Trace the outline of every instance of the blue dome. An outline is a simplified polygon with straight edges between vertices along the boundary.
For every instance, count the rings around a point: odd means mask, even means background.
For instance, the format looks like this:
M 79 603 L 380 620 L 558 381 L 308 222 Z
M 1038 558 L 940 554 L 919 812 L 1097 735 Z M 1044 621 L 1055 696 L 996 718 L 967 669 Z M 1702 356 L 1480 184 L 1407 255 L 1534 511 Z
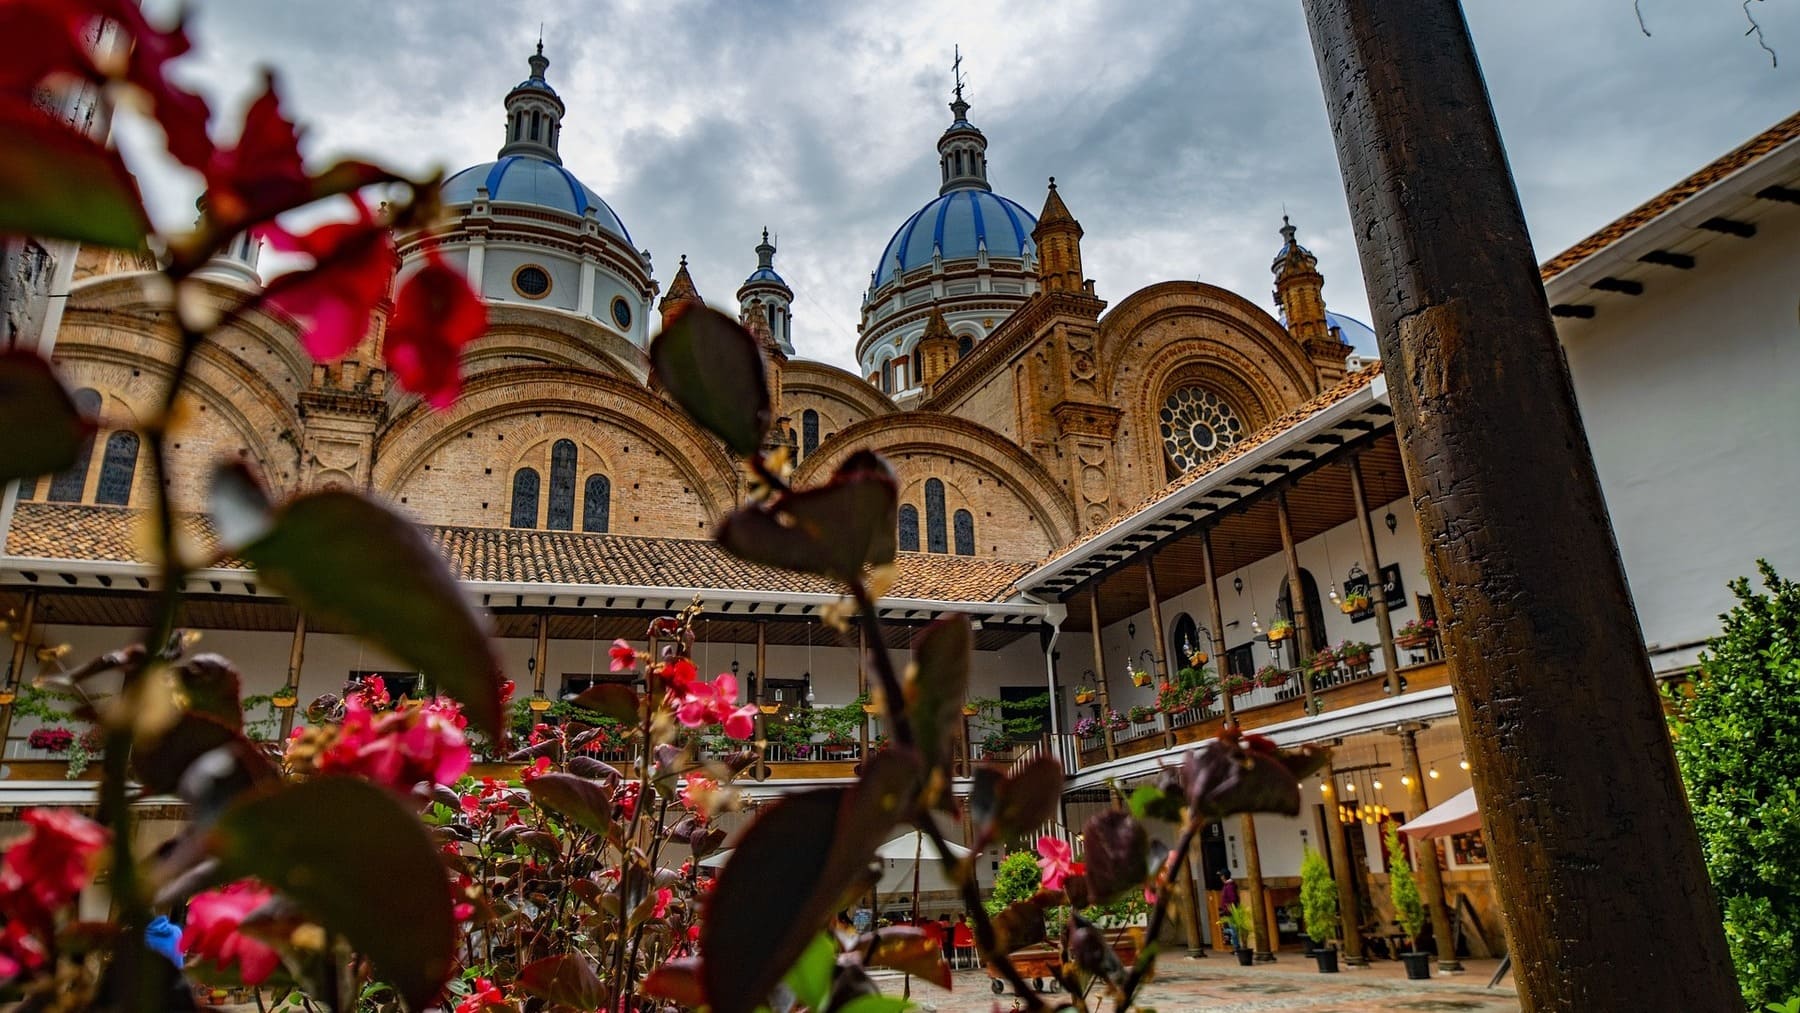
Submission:
M 511 155 L 492 162 L 469 167 L 453 175 L 442 185 L 441 198 L 445 204 L 467 204 L 474 201 L 478 187 L 486 186 L 491 201 L 533 205 L 559 211 L 579 217 L 590 207 L 595 209 L 600 227 L 630 244 L 632 240 L 622 221 L 598 195 L 579 181 L 568 169 L 543 159 L 522 155 Z
M 983 241 L 991 257 L 1021 259 L 1034 248 L 1030 236 L 1037 223 L 1035 217 L 1018 203 L 990 191 L 979 189 L 957 189 L 932 200 L 902 224 L 885 248 L 877 267 L 874 288 L 879 288 L 901 273 L 929 263 L 937 252 L 946 260 L 975 258 Z
M 762 283 L 769 283 L 788 287 L 784 279 L 771 268 L 760 267 L 745 279 L 744 286 Z
M 1328 311 L 1326 313 L 1328 325 L 1339 329 L 1343 341 L 1351 345 L 1359 354 L 1376 355 L 1379 351 L 1376 332 L 1368 325 L 1352 318 Z

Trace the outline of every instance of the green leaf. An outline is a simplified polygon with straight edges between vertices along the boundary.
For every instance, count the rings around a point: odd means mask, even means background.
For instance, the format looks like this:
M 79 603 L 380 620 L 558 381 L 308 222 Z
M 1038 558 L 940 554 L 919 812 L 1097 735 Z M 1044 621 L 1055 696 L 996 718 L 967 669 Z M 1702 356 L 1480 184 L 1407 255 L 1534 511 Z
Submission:
M 604 837 L 608 832 L 611 822 L 612 794 L 603 784 L 571 774 L 561 773 L 549 773 L 525 780 L 525 789 L 541 804 L 563 815 L 580 826 Z
M 783 980 L 794 993 L 797 1000 L 811 1010 L 824 1010 L 830 993 L 836 962 L 836 946 L 829 934 L 821 933 L 815 937 Z
M 1059 762 L 1048 756 L 1038 756 L 1009 777 L 1001 768 L 985 766 L 976 769 L 968 798 L 978 837 L 983 840 L 1009 841 L 1038 828 L 1054 816 L 1062 791 L 1064 774 Z
M 650 357 L 656 382 L 671 394 L 693 420 L 722 439 L 731 450 L 743 458 L 757 453 L 771 421 L 771 404 L 763 356 L 754 337 L 730 317 L 704 306 L 691 306 L 680 313 L 674 321 L 651 342 Z
M 583 1009 L 593 1009 L 603 1004 L 604 996 L 601 983 L 594 969 L 585 958 L 574 953 L 541 959 L 525 966 L 518 972 L 517 985 L 523 991 L 556 1004 Z
M 952 743 L 960 726 L 963 701 L 967 695 L 972 638 L 968 616 L 954 612 L 933 622 L 913 642 L 913 661 L 903 687 L 907 711 L 919 750 L 928 766 L 937 767 L 949 763 Z
M 846 583 L 861 576 L 865 568 L 893 563 L 897 549 L 898 483 L 888 462 L 870 451 L 857 451 L 820 487 L 785 493 L 768 503 L 745 506 L 725 518 L 715 535 L 718 542 L 741 559 L 783 569 L 812 573 Z
M 708 898 L 701 929 L 702 983 L 713 1013 L 753 1013 L 854 889 L 859 891 L 868 881 L 873 853 L 895 824 L 913 811 L 924 772 L 916 755 L 897 746 L 874 755 L 856 786 L 822 788 L 790 794 L 767 806 L 743 834 Z
M 832 1013 L 901 1013 L 916 1008 L 907 1000 L 898 997 L 875 995 L 859 997 L 835 1009 Z
M 243 548 L 239 555 L 256 566 L 261 576 L 313 618 L 364 637 L 421 672 L 434 684 L 459 700 L 472 723 L 498 742 L 504 739 L 500 665 L 483 623 L 469 605 L 442 557 L 417 525 L 366 498 L 338 489 L 300 496 L 276 510 L 267 534 Z
M 225 878 L 255 877 L 294 900 L 372 961 L 378 976 L 394 985 L 412 1008 L 424 1008 L 438 996 L 450 972 L 456 935 L 450 887 L 435 844 L 424 826 L 397 796 L 358 778 L 325 776 L 239 801 L 225 810 L 210 832 L 209 844 Z
M 50 118 L 29 104 L 17 102 L 0 105 L 0 233 L 70 240 L 115 248 L 139 249 L 151 228 L 136 183 L 117 152 Z
M 93 430 L 92 421 L 82 418 L 69 394 L 48 362 L 36 355 L 20 350 L 0 351 L 0 431 L 11 435 L 0 441 L 0 482 L 63 471 L 73 465 L 86 438 Z M 0 164 L 9 156 L 0 152 Z
M 631 687 L 615 683 L 597 683 L 567 701 L 573 706 L 591 711 L 629 725 L 634 725 L 641 719 L 639 696 Z

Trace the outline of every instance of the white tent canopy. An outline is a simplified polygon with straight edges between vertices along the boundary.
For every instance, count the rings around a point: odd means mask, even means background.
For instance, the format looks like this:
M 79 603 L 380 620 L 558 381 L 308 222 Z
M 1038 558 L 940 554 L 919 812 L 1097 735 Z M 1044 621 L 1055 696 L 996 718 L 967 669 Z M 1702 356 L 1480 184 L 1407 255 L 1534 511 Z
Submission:
M 941 861 L 940 855 L 935 846 L 919 830 L 884 843 L 877 849 L 876 856 L 884 860 L 897 861 L 912 861 L 916 856 L 922 861 Z M 965 858 L 971 853 L 969 849 L 948 841 L 949 852 L 959 860 Z
M 724 866 L 735 849 L 722 849 L 700 861 L 699 865 L 701 868 L 718 869 Z
M 1474 789 L 1470 788 L 1422 814 L 1417 818 L 1401 826 L 1400 832 L 1418 840 L 1446 837 L 1479 829 L 1481 825 Z

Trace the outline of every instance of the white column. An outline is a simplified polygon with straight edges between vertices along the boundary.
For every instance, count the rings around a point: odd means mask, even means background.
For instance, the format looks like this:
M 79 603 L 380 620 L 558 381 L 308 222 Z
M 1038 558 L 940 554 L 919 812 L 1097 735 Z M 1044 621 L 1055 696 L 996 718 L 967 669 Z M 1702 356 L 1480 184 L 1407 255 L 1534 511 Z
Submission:
M 577 312 L 581 315 L 592 318 L 594 308 L 595 264 L 591 258 L 584 257 L 579 267 L 580 277 Z

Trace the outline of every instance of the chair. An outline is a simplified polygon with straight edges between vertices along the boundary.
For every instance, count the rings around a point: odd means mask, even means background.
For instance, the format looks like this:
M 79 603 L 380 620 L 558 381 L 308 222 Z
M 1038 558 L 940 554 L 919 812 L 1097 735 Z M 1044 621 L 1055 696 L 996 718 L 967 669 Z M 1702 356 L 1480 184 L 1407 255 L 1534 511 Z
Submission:
M 966 922 L 960 922 L 954 925 L 952 933 L 953 961 L 957 966 L 965 966 L 974 967 L 976 960 L 975 940 L 972 930 Z M 968 964 L 962 964 L 966 951 Z

